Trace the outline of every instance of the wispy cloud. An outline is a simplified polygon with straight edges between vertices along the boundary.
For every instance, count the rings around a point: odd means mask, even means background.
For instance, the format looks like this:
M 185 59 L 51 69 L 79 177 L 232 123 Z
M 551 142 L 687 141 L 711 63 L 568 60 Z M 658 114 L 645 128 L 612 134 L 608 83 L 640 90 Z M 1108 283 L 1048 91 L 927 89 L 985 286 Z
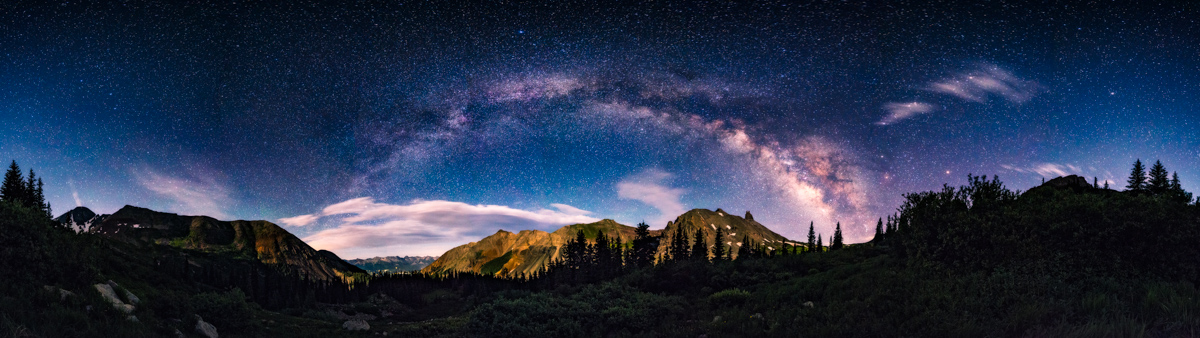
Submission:
M 77 190 L 72 181 L 68 180 L 68 184 L 70 189 L 71 189 L 72 197 L 75 203 L 76 207 L 77 207 L 83 206 L 81 199 Z
M 917 115 L 928 113 L 934 110 L 933 106 L 927 103 L 921 102 L 909 102 L 905 103 L 889 102 L 882 107 L 890 113 L 875 124 L 880 125 L 890 125 Z
M 982 64 L 977 69 L 935 82 L 928 86 L 928 90 L 954 96 L 964 100 L 981 103 L 986 101 L 989 95 L 996 95 L 1015 103 L 1024 103 L 1033 97 L 1041 90 L 1042 86 L 1036 82 L 1019 78 L 1007 70 L 992 64 Z
M 234 205 L 233 200 L 230 196 L 230 189 L 224 184 L 218 181 L 214 175 L 207 174 L 193 175 L 186 177 L 167 176 L 151 169 L 145 169 L 133 172 L 136 181 L 144 188 L 174 201 L 167 211 L 183 214 L 196 215 L 204 215 L 220 219 L 229 219 L 233 218 L 226 211 L 228 207 Z
M 382 255 L 400 248 L 419 246 L 431 247 L 441 250 L 475 240 L 501 229 L 513 231 L 527 229 L 551 230 L 562 225 L 594 222 L 600 220 L 586 215 L 591 212 L 563 204 L 554 205 L 559 211 L 544 209 L 532 211 L 497 205 L 475 205 L 459 202 L 439 200 L 415 200 L 407 204 L 400 205 L 375 202 L 371 197 L 361 197 L 329 205 L 318 213 L 280 219 L 281 223 L 294 226 L 308 225 L 326 217 L 336 225 L 332 228 L 319 231 L 303 238 L 308 243 L 315 248 L 357 255 Z M 431 251 L 426 253 L 437 254 L 441 252 Z
M 1041 163 L 1025 167 L 1020 167 L 1008 165 L 1001 165 L 1002 168 L 1021 173 L 1031 173 L 1046 177 L 1053 178 L 1061 176 L 1076 175 L 1082 175 L 1083 171 L 1080 167 L 1069 164 Z
M 306 215 L 302 215 L 291 217 L 286 218 L 282 218 L 277 221 L 285 225 L 297 227 L 310 225 L 321 217 L 317 215 L 308 214 Z
M 665 186 L 663 182 L 671 178 L 672 174 L 656 169 L 650 169 L 641 173 L 625 178 L 618 182 L 616 186 L 619 198 L 637 200 L 653 207 L 660 212 L 660 217 L 650 222 L 655 226 L 664 225 L 668 221 L 685 212 L 686 210 L 679 197 L 686 191 L 682 189 Z

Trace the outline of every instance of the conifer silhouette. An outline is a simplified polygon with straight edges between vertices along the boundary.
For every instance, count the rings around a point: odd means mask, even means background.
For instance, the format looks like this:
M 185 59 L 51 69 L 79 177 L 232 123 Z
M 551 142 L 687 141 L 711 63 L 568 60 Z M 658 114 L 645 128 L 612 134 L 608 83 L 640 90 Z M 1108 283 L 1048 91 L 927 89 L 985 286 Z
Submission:
M 1127 190 L 1133 192 L 1139 193 L 1145 190 L 1146 186 L 1146 179 L 1144 167 L 1139 158 L 1135 162 L 1128 180 Z

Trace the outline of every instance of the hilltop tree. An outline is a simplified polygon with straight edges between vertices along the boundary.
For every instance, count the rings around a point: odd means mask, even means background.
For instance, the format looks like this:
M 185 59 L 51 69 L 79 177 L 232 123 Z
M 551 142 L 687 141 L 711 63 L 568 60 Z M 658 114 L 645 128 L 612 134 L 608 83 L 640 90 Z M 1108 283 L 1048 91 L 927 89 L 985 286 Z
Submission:
M 1139 193 L 1145 190 L 1146 186 L 1146 176 L 1144 167 L 1139 158 L 1135 162 L 1128 180 L 1127 190 L 1132 192 Z
M 25 184 L 25 197 L 24 206 L 42 211 L 52 218 L 49 206 L 45 201 L 44 194 L 42 190 L 43 186 L 42 180 L 38 178 L 31 168 Z
M 1163 195 L 1169 192 L 1171 184 L 1167 171 L 1160 161 L 1156 161 L 1155 163 L 1151 168 L 1149 172 L 1149 180 L 1147 188 L 1151 194 L 1158 195 Z
M 25 183 L 18 165 L 14 159 L 5 175 L 3 183 L 0 187 L 0 197 L 3 201 L 24 204 L 27 195 Z
M 814 229 L 814 225 L 812 221 L 810 221 L 810 228 L 808 234 L 806 252 L 813 252 L 818 242 Z
M 723 239 L 724 235 L 721 227 L 717 227 L 715 237 L 715 241 L 712 247 L 712 251 L 713 261 L 718 261 L 726 259 L 725 253 L 726 249 Z
M 694 234 L 692 243 L 691 250 L 690 258 L 696 260 L 708 260 L 708 248 L 702 229 L 697 229 Z
M 836 226 L 835 232 L 831 240 L 831 245 L 830 250 L 837 250 L 843 248 L 844 244 L 843 243 L 843 237 L 842 232 L 840 228 L 840 222 L 838 222 Z
M 45 200 L 45 196 L 43 191 L 44 185 L 41 179 L 36 176 L 35 172 L 31 168 L 27 177 L 23 177 L 19 167 L 14 160 L 5 175 L 4 181 L 0 187 L 0 201 L 4 201 L 16 204 L 25 207 L 40 210 L 50 217 L 51 213 L 50 205 Z
M 879 219 L 876 226 L 874 239 L 880 239 L 881 237 L 884 233 L 884 227 L 882 218 L 879 218 Z

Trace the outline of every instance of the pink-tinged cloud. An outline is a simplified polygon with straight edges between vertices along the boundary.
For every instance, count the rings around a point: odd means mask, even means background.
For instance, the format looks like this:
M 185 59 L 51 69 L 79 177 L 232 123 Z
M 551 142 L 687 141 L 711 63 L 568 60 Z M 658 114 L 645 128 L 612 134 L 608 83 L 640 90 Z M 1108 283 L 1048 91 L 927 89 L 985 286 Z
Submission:
M 687 210 L 680 200 L 680 197 L 686 190 L 664 186 L 663 182 L 670 179 L 672 174 L 655 169 L 650 169 L 639 174 L 624 178 L 616 186 L 619 198 L 637 200 L 657 209 L 660 214 L 659 218 L 651 220 L 649 224 L 656 228 L 663 226 L 669 221 L 682 214 Z
M 1021 173 L 1033 173 L 1043 177 L 1052 178 L 1062 176 L 1066 176 L 1074 174 L 1083 175 L 1083 170 L 1077 166 L 1068 164 L 1042 163 L 1038 164 L 1035 164 L 1028 167 L 1018 167 L 1007 165 L 1001 165 L 1002 168 Z
M 1019 78 L 1010 72 L 998 66 L 990 64 L 982 64 L 972 71 L 965 73 L 930 84 L 927 90 L 954 96 L 964 100 L 980 103 L 985 102 L 989 95 L 995 95 L 1014 103 L 1024 103 L 1030 99 L 1042 90 L 1042 86 L 1036 82 Z
M 431 201 L 417 200 L 401 205 L 379 203 L 368 197 L 362 197 L 348 200 L 328 206 L 316 214 L 290 217 L 300 223 L 310 224 L 319 219 L 328 218 L 337 225 L 332 228 L 319 231 L 303 238 L 314 248 L 330 250 L 340 254 L 344 252 L 355 252 L 354 257 L 386 254 L 398 250 L 404 250 L 405 254 L 418 254 L 408 249 L 439 250 L 418 253 L 436 255 L 449 248 L 479 239 L 500 229 L 515 231 L 528 229 L 553 230 L 563 225 L 595 222 L 600 219 L 584 216 L 591 212 L 563 204 L 554 205 L 559 211 L 544 209 L 531 211 L 496 205 L 473 205 L 460 202 L 436 200 Z
M 913 102 L 903 103 L 889 102 L 882 107 L 890 113 L 875 124 L 880 125 L 890 125 L 915 116 L 931 112 L 935 109 L 933 106 L 927 103 L 921 102 Z
M 165 211 L 191 215 L 203 215 L 221 219 L 229 219 L 233 218 L 224 210 L 235 203 L 230 196 L 230 189 L 210 174 L 192 175 L 194 177 L 180 177 L 161 174 L 151 168 L 131 172 L 139 185 L 148 190 L 174 201 Z
M 317 215 L 300 215 L 294 217 L 282 218 L 278 220 L 281 223 L 288 226 L 296 226 L 294 227 L 306 226 L 316 221 L 320 217 Z

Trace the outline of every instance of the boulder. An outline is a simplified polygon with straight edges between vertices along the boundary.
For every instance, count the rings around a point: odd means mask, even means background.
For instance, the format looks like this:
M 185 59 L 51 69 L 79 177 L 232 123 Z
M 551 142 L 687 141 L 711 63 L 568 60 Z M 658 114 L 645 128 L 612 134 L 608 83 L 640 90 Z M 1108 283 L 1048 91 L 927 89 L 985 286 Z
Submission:
M 131 313 L 135 309 L 133 305 L 123 303 L 117 295 L 110 284 L 95 284 L 94 286 L 104 299 L 113 305 L 117 309 L 127 314 Z
M 804 308 L 814 308 L 814 303 L 811 301 L 807 301 L 802 304 Z
M 44 289 L 52 293 L 56 293 L 60 295 L 60 301 L 65 301 L 69 296 L 73 296 L 74 294 L 73 292 L 63 289 L 59 288 L 55 286 L 45 285 Z
M 196 322 L 195 331 L 205 337 L 210 338 L 218 338 L 218 333 L 216 327 L 211 324 L 204 321 L 202 319 L 199 315 L 195 315 Z
M 125 297 L 128 301 L 131 304 L 135 305 L 139 303 L 140 299 L 129 291 L 128 290 L 124 290 Z
M 365 320 L 357 319 L 354 320 L 349 320 L 343 323 L 343 327 L 344 329 L 352 331 L 369 330 L 370 326 Z

